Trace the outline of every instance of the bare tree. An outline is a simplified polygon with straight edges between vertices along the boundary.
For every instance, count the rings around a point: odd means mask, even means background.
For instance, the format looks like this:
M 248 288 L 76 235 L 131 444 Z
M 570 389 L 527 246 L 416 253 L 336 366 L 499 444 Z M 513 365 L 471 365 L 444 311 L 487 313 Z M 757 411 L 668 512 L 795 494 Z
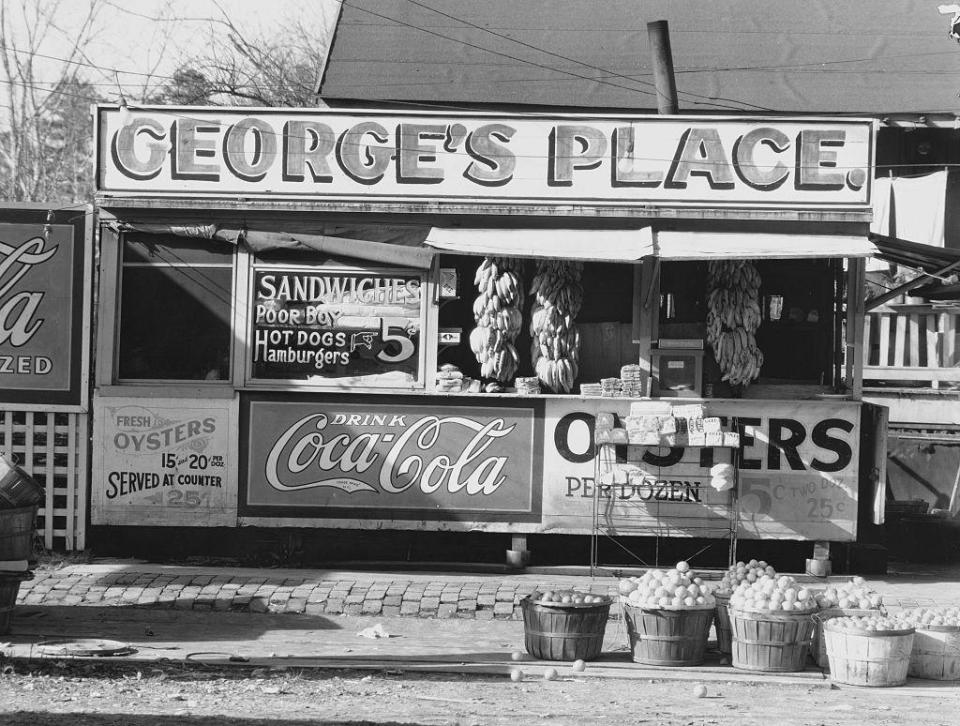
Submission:
M 0 115 L 4 122 L 0 131 L 0 192 L 4 199 L 15 201 L 35 200 L 72 202 L 87 198 L 89 194 L 91 128 L 89 106 L 95 98 L 94 87 L 79 76 L 83 66 L 83 49 L 96 37 L 98 16 L 105 4 L 100 0 L 86 0 L 76 21 L 79 2 L 74 1 L 70 7 L 69 28 L 60 27 L 66 13 L 64 0 L 4 0 L 0 5 Z M 43 50 L 54 45 L 58 48 L 56 57 Z
M 219 17 L 211 19 L 209 27 L 209 43 L 200 53 L 184 59 L 171 79 L 164 84 L 155 100 L 168 103 L 198 105 L 221 103 L 226 104 L 297 107 L 316 105 L 315 89 L 318 73 L 326 53 L 329 6 L 318 4 L 310 8 L 312 24 L 307 25 L 300 19 L 290 19 L 276 35 L 260 31 L 252 32 L 240 27 L 223 6 L 219 6 Z

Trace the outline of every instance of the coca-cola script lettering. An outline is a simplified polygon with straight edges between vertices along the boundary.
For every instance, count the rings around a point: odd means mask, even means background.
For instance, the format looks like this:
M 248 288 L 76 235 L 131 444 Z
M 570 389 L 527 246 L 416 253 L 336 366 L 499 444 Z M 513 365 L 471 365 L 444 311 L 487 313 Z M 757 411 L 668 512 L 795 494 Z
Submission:
M 335 487 L 347 492 L 365 491 L 376 492 L 376 488 L 364 481 L 348 476 L 354 472 L 360 474 L 376 468 L 379 487 L 383 493 L 398 494 L 415 485 L 422 493 L 431 494 L 443 488 L 450 493 L 464 492 L 468 495 L 491 495 L 506 481 L 503 473 L 507 456 L 486 455 L 493 442 L 510 434 L 515 429 L 501 418 L 482 423 L 460 416 L 426 416 L 412 422 L 402 434 L 327 432 L 330 421 L 325 414 L 319 413 L 303 417 L 281 435 L 269 453 L 266 466 L 266 479 L 277 490 L 299 490 L 317 487 Z M 433 448 L 446 429 L 461 427 L 472 433 L 462 450 L 453 455 L 432 453 Z M 284 482 L 280 473 L 281 468 L 295 474 L 307 471 L 320 479 L 292 485 Z
M 15 247 L 0 240 L 0 254 L 3 258 L 0 262 L 0 345 L 8 344 L 18 349 L 28 343 L 43 323 L 43 319 L 38 317 L 38 310 L 44 298 L 44 291 L 20 291 L 10 295 L 16 285 L 30 270 L 33 266 L 44 263 L 56 254 L 57 246 L 44 250 L 45 242 L 44 237 L 34 237 Z
M 509 403 L 497 405 L 427 405 L 415 397 L 347 402 L 326 395 L 311 401 L 268 400 L 257 396 L 246 403 L 247 481 L 244 506 L 250 514 L 376 520 L 526 521 L 539 511 L 539 478 L 534 468 L 537 430 L 533 408 Z

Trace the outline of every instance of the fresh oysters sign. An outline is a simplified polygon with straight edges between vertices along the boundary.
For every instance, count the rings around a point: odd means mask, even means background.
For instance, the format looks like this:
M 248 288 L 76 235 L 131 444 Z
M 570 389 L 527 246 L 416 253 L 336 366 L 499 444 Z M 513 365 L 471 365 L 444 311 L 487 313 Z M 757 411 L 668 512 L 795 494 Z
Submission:
M 75 209 L 70 211 L 77 220 L 62 214 L 33 209 L 0 209 L 0 399 L 7 403 L 74 406 L 80 404 L 84 364 L 82 316 L 84 305 L 85 284 L 84 213 Z
M 90 515 L 94 524 L 170 526 L 233 526 L 236 522 L 236 439 L 232 432 L 236 431 L 237 402 L 232 399 L 210 399 L 201 403 L 194 399 L 170 398 L 163 399 L 100 397 L 94 400 L 93 490 Z
M 241 496 L 241 515 L 319 517 L 345 519 L 387 519 L 509 521 L 539 521 L 539 487 L 535 485 L 533 459 L 535 431 L 534 412 L 530 407 L 492 406 L 433 406 L 395 401 L 361 403 L 332 400 L 301 402 L 256 399 L 249 402 L 244 411 L 246 451 L 246 494 Z

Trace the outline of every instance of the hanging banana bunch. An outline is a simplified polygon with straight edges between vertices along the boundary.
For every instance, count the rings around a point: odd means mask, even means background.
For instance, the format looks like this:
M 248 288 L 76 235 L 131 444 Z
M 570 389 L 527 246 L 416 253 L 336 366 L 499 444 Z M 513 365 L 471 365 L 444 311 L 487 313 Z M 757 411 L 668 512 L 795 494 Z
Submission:
M 486 378 L 492 378 L 505 383 L 512 379 L 518 368 L 518 355 L 514 342 L 522 326 L 523 283 L 521 275 L 522 263 L 517 258 L 497 257 L 486 257 L 478 268 L 474 280 L 479 293 L 474 303 L 473 312 L 477 326 L 470 334 L 471 348 L 481 366 L 481 375 Z
M 537 263 L 537 269 L 531 287 L 531 294 L 535 296 L 530 324 L 531 344 L 531 360 L 538 378 L 546 386 L 556 392 L 571 392 L 579 371 L 580 334 L 574 322 L 581 308 L 583 292 L 581 280 L 583 263 L 555 260 L 544 260 Z
M 761 281 L 759 273 L 751 263 L 743 260 L 722 260 L 708 263 L 708 289 L 707 338 L 722 373 L 722 380 L 734 385 L 747 385 L 758 376 L 763 362 L 763 355 L 756 343 L 755 334 L 761 322 L 759 295 Z

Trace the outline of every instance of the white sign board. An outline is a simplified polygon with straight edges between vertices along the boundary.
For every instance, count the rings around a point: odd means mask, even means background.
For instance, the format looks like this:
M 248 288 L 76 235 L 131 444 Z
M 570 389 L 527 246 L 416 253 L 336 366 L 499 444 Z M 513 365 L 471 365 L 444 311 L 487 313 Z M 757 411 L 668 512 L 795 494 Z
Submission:
M 236 399 L 210 399 L 200 402 L 196 399 L 98 398 L 94 402 L 93 484 L 91 514 L 92 524 L 178 526 L 235 526 L 237 519 L 237 453 L 238 407 Z
M 612 458 L 597 463 L 592 455 L 592 425 L 597 412 L 612 412 L 623 418 L 629 414 L 631 402 L 614 399 L 548 400 L 545 411 L 543 471 L 543 531 L 588 532 L 592 526 L 595 494 L 602 530 L 614 534 L 707 537 L 724 537 L 735 522 L 739 538 L 850 541 L 856 537 L 859 462 L 860 404 L 846 401 L 796 402 L 751 400 L 706 402 L 708 415 L 724 418 L 728 429 L 735 426 L 742 432 L 738 498 L 710 487 L 710 468 L 716 463 L 730 462 L 732 451 L 723 448 L 607 447 Z
M 153 195 L 280 196 L 328 200 L 411 203 L 445 201 L 492 205 L 688 205 L 701 207 L 869 209 L 874 145 L 874 121 L 867 119 L 720 117 L 563 114 L 559 115 L 361 110 L 143 107 L 127 112 L 102 106 L 98 111 L 98 190 L 111 194 Z

